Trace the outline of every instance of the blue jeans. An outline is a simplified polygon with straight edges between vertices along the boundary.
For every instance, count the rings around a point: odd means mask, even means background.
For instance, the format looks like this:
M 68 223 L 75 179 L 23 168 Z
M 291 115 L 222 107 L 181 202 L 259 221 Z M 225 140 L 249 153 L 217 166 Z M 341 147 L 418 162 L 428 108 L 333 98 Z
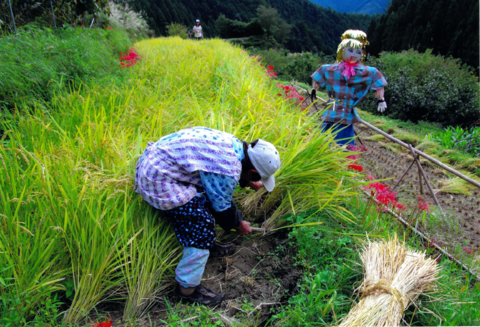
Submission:
M 323 131 L 321 132 L 329 130 L 333 133 L 337 133 L 334 138 L 336 143 L 340 145 L 350 144 L 355 145 L 354 134 L 354 130 L 353 125 L 342 125 L 337 123 L 327 122 L 323 122 L 321 129 Z

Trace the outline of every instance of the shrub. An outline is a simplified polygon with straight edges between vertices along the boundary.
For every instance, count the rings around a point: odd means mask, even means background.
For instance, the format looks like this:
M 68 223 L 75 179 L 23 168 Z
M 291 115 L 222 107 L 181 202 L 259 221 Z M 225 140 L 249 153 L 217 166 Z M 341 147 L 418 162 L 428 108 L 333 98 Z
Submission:
M 142 14 L 134 11 L 126 4 L 123 5 L 117 4 L 112 1 L 109 2 L 110 14 L 108 20 L 114 28 L 118 29 L 122 28 L 135 35 L 136 38 L 138 34 L 139 35 L 144 36 L 149 35 L 153 35 L 153 32 L 148 29 L 148 25 L 146 21 L 142 16 Z
M 385 95 L 388 105 L 386 114 L 394 118 L 416 122 L 421 121 L 437 122 L 443 125 L 469 125 L 480 117 L 479 100 L 478 78 L 474 76 L 473 71 L 470 67 L 461 64 L 460 60 L 432 55 L 430 51 L 423 53 L 410 50 L 399 53 L 381 53 L 380 58 L 370 57 L 367 64 L 378 68 L 385 76 L 389 84 L 385 89 Z M 369 97 L 362 106 L 372 112 L 376 112 L 377 108 L 376 99 Z
M 290 53 L 286 50 L 274 50 L 276 49 L 261 50 L 254 48 L 250 48 L 249 53 L 253 55 L 259 55 L 264 64 L 273 66 L 278 74 L 278 78 L 284 80 L 294 80 L 306 83 L 311 83 L 311 74 L 323 64 L 332 63 L 336 60 L 333 57 L 324 55 L 321 51 L 319 54 L 313 54 L 309 52 L 295 53 Z
M 18 36 L 8 36 L 3 38 L 0 44 L 0 55 L 2 59 L 0 63 L 0 109 L 10 109 L 14 107 L 30 107 L 35 103 L 40 103 L 50 100 L 55 92 L 64 86 L 82 83 L 90 84 L 92 80 L 107 77 L 119 71 L 118 55 L 122 52 L 126 52 L 131 42 L 124 30 L 110 30 L 75 28 L 59 29 L 56 35 L 49 29 L 34 29 L 26 27 L 19 30 Z
M 188 38 L 187 37 L 187 27 L 181 24 L 175 23 L 171 23 L 171 24 L 167 26 L 168 34 L 170 36 L 178 36 L 184 39 Z

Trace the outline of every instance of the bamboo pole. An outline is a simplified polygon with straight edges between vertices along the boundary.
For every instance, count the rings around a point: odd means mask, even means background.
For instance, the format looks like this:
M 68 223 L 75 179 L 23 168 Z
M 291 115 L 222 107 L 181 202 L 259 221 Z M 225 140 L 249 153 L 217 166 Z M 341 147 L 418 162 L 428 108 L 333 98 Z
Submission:
M 417 149 L 413 148 L 414 152 L 428 160 L 436 164 L 442 168 L 459 177 L 473 185 L 480 188 L 480 183 L 474 180 L 445 164 L 434 158 Z M 393 141 L 399 144 L 408 149 L 409 145 L 385 132 L 369 123 L 363 120 L 360 120 L 361 123 L 373 130 Z
M 394 212 L 389 208 L 385 208 L 386 211 L 393 216 L 402 223 L 409 228 L 416 234 L 432 245 L 443 254 L 453 261 L 461 267 L 470 274 L 475 277 L 477 281 L 480 281 L 480 276 L 470 270 L 470 268 L 463 264 L 457 259 L 450 254 L 445 250 L 436 244 L 431 242 L 428 236 L 419 231 L 399 215 Z M 370 194 L 364 190 L 363 191 L 366 195 L 370 197 Z M 374 198 L 373 199 L 376 203 L 381 204 L 379 201 Z
M 441 206 L 439 201 L 435 194 L 433 189 L 423 168 L 418 158 L 415 154 L 414 149 L 411 145 L 409 145 L 410 151 L 411 151 L 418 168 L 421 173 L 422 174 L 429 189 L 433 198 L 434 198 L 435 202 L 445 216 L 445 213 L 442 207 Z
M 394 190 L 401 182 L 408 172 L 412 167 L 415 162 L 415 161 L 414 159 L 410 165 L 397 182 L 393 187 L 392 190 Z
M 50 5 L 52 17 L 54 25 L 55 31 L 57 31 L 57 29 L 54 13 L 52 2 L 52 0 L 50 0 Z
M 13 12 L 10 0 L 8 0 L 9 10 L 10 8 L 11 17 L 15 33 L 16 35 L 17 33 L 17 31 L 14 18 Z

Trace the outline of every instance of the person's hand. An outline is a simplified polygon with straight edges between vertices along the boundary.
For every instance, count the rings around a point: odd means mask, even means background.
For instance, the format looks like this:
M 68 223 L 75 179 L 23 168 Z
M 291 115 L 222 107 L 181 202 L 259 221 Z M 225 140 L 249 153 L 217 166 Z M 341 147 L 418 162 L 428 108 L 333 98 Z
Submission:
M 262 181 L 258 181 L 256 182 L 250 181 L 249 183 L 249 187 L 256 191 L 260 190 L 263 186 L 264 186 Z
M 378 111 L 382 113 L 386 110 L 387 106 L 386 102 L 384 100 L 383 102 L 379 102 L 378 105 Z
M 238 227 L 236 228 L 239 235 L 247 235 L 251 233 L 252 231 L 251 227 L 249 226 L 251 225 L 250 222 L 242 221 Z

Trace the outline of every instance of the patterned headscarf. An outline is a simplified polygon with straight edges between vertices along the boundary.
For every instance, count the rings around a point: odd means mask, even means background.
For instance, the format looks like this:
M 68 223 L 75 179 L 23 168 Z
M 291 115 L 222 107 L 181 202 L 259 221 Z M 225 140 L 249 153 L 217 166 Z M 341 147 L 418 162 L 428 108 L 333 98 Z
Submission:
M 337 62 L 343 62 L 343 57 L 344 49 L 349 47 L 357 49 L 359 48 L 362 49 L 363 53 L 362 59 L 359 61 L 363 62 L 366 57 L 366 52 L 365 47 L 369 44 L 366 33 L 360 30 L 348 30 L 343 33 L 341 38 L 342 40 L 337 49 Z

